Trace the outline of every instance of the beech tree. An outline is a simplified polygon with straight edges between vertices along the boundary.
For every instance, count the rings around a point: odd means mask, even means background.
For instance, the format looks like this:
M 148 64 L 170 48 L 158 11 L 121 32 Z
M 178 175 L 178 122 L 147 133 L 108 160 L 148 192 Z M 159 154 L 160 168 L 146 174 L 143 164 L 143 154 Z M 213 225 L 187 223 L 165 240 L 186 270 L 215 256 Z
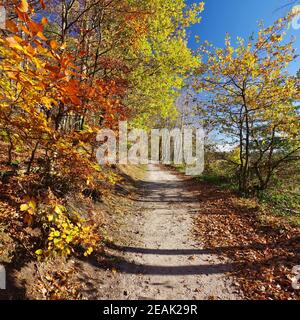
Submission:
M 59 196 L 71 189 L 81 191 L 115 183 L 114 175 L 108 170 L 103 170 L 96 162 L 96 133 L 103 127 L 115 129 L 120 120 L 129 120 L 142 127 L 148 126 L 154 117 L 165 118 L 176 112 L 175 100 L 184 80 L 198 64 L 187 44 L 186 27 L 198 21 L 204 4 L 186 6 L 183 0 L 170 1 L 156 0 L 96 0 L 66 0 L 60 1 L 26 0 L 6 1 L 7 19 L 5 29 L 1 30 L 0 47 L 0 136 L 2 145 L 7 151 L 6 164 L 0 164 L 11 167 L 17 162 L 17 170 L 12 173 L 17 176 L 22 192 L 15 195 L 25 226 L 33 224 L 40 226 L 43 233 L 44 247 L 37 250 L 38 257 L 55 254 L 70 255 L 78 245 L 83 246 L 86 256 L 91 253 L 99 238 L 93 232 L 93 226 L 75 212 L 68 212 Z M 31 187 L 38 183 L 38 190 Z M 58 188 L 54 181 L 60 181 Z M 65 186 L 65 190 L 60 190 L 61 185 Z
M 292 46 L 292 42 L 287 43 L 284 39 L 285 31 L 292 15 L 283 19 L 279 19 L 273 26 L 261 29 L 256 38 L 251 37 L 247 43 L 240 37 L 237 41 L 237 45 L 233 47 L 229 34 L 226 38 L 225 48 L 217 49 L 208 44 L 200 48 L 200 52 L 207 56 L 198 71 L 198 76 L 194 83 L 196 88 L 209 92 L 211 102 L 207 105 L 206 110 L 208 117 L 217 120 L 219 130 L 234 140 L 238 144 L 239 156 L 236 162 L 240 191 L 246 194 L 255 190 L 263 190 L 268 187 L 272 177 L 276 171 L 282 169 L 287 161 L 291 161 L 299 156 L 299 124 L 299 111 L 296 106 L 295 101 L 299 100 L 299 78 L 289 74 L 287 70 L 288 65 L 296 58 L 295 51 Z

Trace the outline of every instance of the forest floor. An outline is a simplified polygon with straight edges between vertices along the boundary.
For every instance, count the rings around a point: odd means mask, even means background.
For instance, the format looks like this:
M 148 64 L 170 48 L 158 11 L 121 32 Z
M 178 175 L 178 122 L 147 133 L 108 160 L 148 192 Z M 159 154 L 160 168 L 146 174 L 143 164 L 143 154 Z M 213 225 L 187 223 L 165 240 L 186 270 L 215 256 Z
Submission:
M 4 298 L 17 299 L 155 299 L 227 300 L 252 299 L 300 299 L 300 291 L 292 288 L 292 268 L 300 263 L 300 233 L 299 228 L 284 224 L 274 218 L 260 212 L 259 206 L 255 201 L 241 198 L 232 192 L 219 189 L 215 186 L 184 175 L 173 169 L 160 166 L 149 165 L 145 168 L 137 167 L 127 167 L 121 168 L 122 181 L 105 201 L 88 205 L 70 198 L 69 202 L 80 208 L 82 212 L 90 210 L 94 212 L 95 222 L 103 225 L 105 240 L 101 248 L 89 257 L 83 258 L 75 256 L 67 261 L 58 260 L 38 263 L 32 259 L 22 260 L 21 265 L 12 264 L 7 269 L 9 279 L 8 290 Z
M 293 276 L 292 269 L 300 263 L 300 229 L 262 211 L 255 199 L 242 198 L 230 191 L 221 190 L 214 185 L 197 181 L 197 179 L 189 178 L 169 168 L 150 165 L 147 169 L 146 175 L 138 184 L 138 194 L 134 206 L 135 210 L 125 225 L 124 234 L 132 236 L 126 245 L 116 242 L 112 247 L 113 253 L 117 258 L 119 299 L 208 299 L 212 300 L 225 299 L 255 299 L 268 300 L 293 299 L 300 300 L 300 290 L 293 289 L 292 284 Z

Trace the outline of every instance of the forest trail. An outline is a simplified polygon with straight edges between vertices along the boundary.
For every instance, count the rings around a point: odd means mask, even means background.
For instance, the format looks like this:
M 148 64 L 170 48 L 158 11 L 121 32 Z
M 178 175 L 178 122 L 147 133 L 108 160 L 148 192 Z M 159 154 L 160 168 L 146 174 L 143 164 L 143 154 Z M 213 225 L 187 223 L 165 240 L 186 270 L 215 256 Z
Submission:
M 230 269 L 230 264 L 202 248 L 193 235 L 193 215 L 196 214 L 201 204 L 195 191 L 191 191 L 186 187 L 187 180 L 183 177 L 159 166 L 149 165 L 147 169 L 147 176 L 141 184 L 140 198 L 136 201 L 141 202 L 142 212 L 137 214 L 136 219 L 129 227 L 135 236 L 134 245 L 116 247 L 123 252 L 123 258 L 118 267 L 120 274 L 120 284 L 125 299 L 168 299 L 172 300 L 183 299 L 205 300 L 210 299 L 228 299 L 233 300 L 242 298 L 239 292 L 233 285 L 233 279 L 228 276 Z

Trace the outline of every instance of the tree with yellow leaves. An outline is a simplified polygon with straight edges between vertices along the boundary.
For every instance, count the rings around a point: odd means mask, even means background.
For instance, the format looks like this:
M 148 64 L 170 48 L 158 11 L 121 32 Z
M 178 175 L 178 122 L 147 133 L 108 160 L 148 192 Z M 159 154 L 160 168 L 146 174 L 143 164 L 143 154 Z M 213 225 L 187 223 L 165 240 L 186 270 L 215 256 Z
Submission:
M 226 38 L 226 46 L 221 49 L 216 49 L 207 43 L 199 49 L 206 57 L 199 70 L 195 82 L 195 88 L 208 92 L 211 102 L 206 106 L 208 117 L 216 119 L 219 125 L 218 129 L 236 142 L 238 146 L 239 159 L 235 162 L 238 169 L 239 188 L 242 193 L 247 194 L 252 191 L 264 190 L 268 187 L 274 173 L 281 168 L 287 161 L 291 161 L 296 158 L 300 148 L 299 133 L 299 111 L 294 103 L 299 99 L 299 78 L 288 74 L 287 67 L 296 57 L 292 41 L 288 43 L 284 41 L 285 32 L 292 15 L 280 19 L 271 27 L 261 29 L 256 38 L 251 37 L 247 43 L 239 37 L 236 46 L 232 46 L 229 34 Z

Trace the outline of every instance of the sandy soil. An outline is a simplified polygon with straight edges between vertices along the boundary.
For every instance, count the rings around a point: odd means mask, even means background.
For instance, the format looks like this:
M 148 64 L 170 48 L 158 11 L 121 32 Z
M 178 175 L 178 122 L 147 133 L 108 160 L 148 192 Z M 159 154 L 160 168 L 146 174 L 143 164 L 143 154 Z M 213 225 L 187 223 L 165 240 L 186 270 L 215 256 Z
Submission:
M 229 277 L 230 265 L 225 261 L 201 248 L 201 244 L 198 243 L 193 235 L 193 217 L 201 205 L 194 191 L 190 191 L 186 186 L 186 179 L 180 175 L 157 166 L 149 165 L 147 171 L 146 179 L 141 183 L 140 196 L 138 200 L 137 210 L 129 228 L 134 237 L 132 243 L 128 246 L 117 245 L 115 249 L 122 260 L 118 266 L 118 285 L 124 299 L 193 299 L 197 300 L 216 299 L 228 299 L 232 300 L 241 299 L 242 295 L 233 284 L 233 279 Z

